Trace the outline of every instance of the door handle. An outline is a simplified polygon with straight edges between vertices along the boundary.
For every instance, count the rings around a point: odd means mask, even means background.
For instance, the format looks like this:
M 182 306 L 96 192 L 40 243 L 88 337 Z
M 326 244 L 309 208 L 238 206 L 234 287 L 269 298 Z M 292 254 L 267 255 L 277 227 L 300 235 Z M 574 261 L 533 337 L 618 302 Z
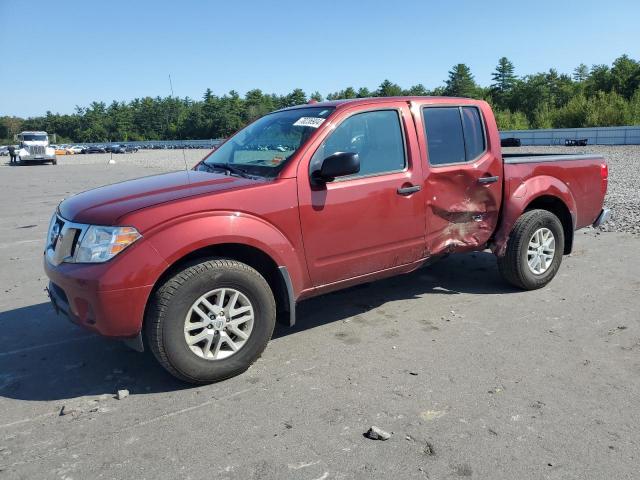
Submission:
M 491 176 L 487 177 L 481 177 L 478 179 L 478 183 L 483 184 L 488 184 L 497 182 L 499 179 L 499 177 L 497 176 Z
M 411 186 L 403 187 L 399 187 L 396 192 L 400 195 L 409 195 L 413 193 L 417 192 L 421 190 L 421 186 L 419 185 L 409 185 Z

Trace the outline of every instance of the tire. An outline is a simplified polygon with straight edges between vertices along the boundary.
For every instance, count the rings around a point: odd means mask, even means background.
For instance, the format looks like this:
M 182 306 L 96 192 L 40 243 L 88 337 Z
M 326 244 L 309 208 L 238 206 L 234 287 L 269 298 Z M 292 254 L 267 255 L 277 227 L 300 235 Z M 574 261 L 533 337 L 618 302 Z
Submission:
M 276 310 L 274 296 L 267 282 L 256 270 L 245 264 L 234 260 L 215 258 L 189 264 L 166 281 L 153 293 L 145 320 L 145 338 L 155 357 L 166 370 L 180 380 L 197 384 L 213 383 L 235 376 L 245 371 L 260 357 L 272 335 L 276 319 Z M 243 343 L 235 353 L 231 353 L 231 345 L 220 341 L 220 335 L 235 334 L 230 330 L 215 331 L 204 329 L 195 331 L 196 337 L 206 331 L 213 334 L 211 342 L 223 345 L 228 349 L 223 352 L 223 347 L 218 347 L 221 353 L 230 354 L 226 358 L 212 359 L 203 357 L 204 352 L 213 353 L 204 347 L 190 346 L 187 342 L 186 326 L 191 319 L 202 320 L 191 310 L 194 304 L 204 307 L 198 303 L 206 294 L 222 290 L 236 292 L 253 308 L 252 327 L 247 339 L 242 341 L 236 336 L 234 341 Z M 230 297 L 226 308 L 232 302 Z
M 502 276 L 508 283 L 525 290 L 533 290 L 546 286 L 553 278 L 561 265 L 564 248 L 564 231 L 560 220 L 552 213 L 546 210 L 537 209 L 526 212 L 518 218 L 511 232 L 507 245 L 506 254 L 502 257 L 498 257 L 498 267 Z M 538 231 L 545 233 L 545 229 L 551 232 L 555 241 L 555 246 L 552 259 L 544 271 L 537 273 L 530 267 L 528 254 L 530 242 L 534 242 L 533 235 Z
M 57 158 L 56 158 L 52 160 L 51 163 L 53 165 L 57 165 Z

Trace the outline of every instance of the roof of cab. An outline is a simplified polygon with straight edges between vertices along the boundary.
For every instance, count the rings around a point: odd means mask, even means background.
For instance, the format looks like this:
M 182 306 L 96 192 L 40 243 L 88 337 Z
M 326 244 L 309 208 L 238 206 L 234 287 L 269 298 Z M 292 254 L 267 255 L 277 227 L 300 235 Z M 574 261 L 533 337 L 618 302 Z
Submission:
M 327 107 L 340 108 L 349 105 L 396 102 L 398 101 L 409 102 L 414 102 L 445 103 L 453 101 L 480 102 L 480 100 L 462 97 L 428 96 L 396 96 L 394 97 L 370 97 L 350 99 L 343 99 L 319 102 L 308 103 L 285 108 L 281 110 L 287 110 L 312 107 Z

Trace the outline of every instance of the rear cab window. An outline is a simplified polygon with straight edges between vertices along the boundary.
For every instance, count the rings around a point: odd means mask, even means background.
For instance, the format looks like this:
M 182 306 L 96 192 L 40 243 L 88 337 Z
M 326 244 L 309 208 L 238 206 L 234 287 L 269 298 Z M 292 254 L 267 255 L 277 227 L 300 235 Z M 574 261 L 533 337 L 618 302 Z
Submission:
M 422 110 L 424 128 L 428 152 L 428 160 L 430 165 L 435 166 L 471 162 L 483 153 L 486 149 L 486 141 L 484 127 L 479 109 L 474 106 L 424 106 Z

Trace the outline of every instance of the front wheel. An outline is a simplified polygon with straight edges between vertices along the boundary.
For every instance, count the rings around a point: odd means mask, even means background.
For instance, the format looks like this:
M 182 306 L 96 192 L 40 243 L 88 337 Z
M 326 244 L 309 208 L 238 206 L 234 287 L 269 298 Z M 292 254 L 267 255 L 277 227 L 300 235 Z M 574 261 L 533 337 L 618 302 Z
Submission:
M 260 273 L 246 264 L 231 259 L 211 259 L 187 265 L 161 285 L 154 294 L 145 321 L 145 335 L 151 350 L 161 365 L 177 378 L 192 383 L 210 383 L 230 378 L 247 370 L 259 357 L 265 349 L 274 329 L 276 317 L 275 301 L 271 289 Z
M 526 212 L 516 221 L 509 238 L 505 255 L 498 258 L 499 271 L 505 280 L 515 286 L 527 290 L 539 289 L 551 281 L 560 267 L 564 250 L 564 231 L 560 220 L 552 213 L 546 210 L 537 209 Z

